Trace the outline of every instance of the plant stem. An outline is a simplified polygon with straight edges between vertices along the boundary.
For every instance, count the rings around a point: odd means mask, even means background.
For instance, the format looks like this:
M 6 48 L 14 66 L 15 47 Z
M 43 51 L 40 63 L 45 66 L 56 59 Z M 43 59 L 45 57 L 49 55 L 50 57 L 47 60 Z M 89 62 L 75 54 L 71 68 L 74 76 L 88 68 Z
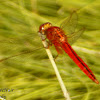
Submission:
M 43 44 L 46 49 L 45 49 L 50 60 L 56 74 L 58 80 L 61 88 L 63 92 L 64 96 L 66 100 L 71 100 L 71 99 L 68 93 L 63 81 L 61 77 L 55 62 L 53 58 L 52 54 L 49 48 L 48 47 L 47 41 L 45 39 L 44 35 L 41 34 L 43 33 L 39 33 L 40 38 L 41 36 L 42 42 Z

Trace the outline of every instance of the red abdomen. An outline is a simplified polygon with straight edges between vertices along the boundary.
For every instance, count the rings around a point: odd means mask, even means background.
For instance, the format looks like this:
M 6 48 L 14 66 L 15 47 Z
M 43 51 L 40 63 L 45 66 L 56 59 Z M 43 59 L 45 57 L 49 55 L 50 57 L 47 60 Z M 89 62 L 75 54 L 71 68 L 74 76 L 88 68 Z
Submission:
M 96 78 L 93 74 L 93 73 L 87 65 L 75 52 L 70 45 L 66 42 L 64 42 L 63 44 L 62 42 L 62 47 L 63 49 L 70 57 L 77 65 L 86 75 L 96 83 L 99 84 L 98 80 Z

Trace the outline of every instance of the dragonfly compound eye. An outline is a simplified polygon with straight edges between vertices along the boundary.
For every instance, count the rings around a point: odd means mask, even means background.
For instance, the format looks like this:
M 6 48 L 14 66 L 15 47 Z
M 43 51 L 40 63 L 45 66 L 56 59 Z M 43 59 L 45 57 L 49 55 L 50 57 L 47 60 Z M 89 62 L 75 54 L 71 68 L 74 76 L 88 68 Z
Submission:
M 45 34 L 45 31 L 52 26 L 52 24 L 48 22 L 43 24 L 42 24 L 39 29 L 39 33 L 40 32 L 43 34 Z

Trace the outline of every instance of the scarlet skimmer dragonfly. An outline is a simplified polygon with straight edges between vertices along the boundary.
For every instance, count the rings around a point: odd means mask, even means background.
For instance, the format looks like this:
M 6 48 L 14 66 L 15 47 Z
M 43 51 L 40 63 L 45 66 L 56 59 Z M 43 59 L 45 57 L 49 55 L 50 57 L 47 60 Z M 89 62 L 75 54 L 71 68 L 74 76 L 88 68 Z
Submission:
M 54 26 L 52 26 L 52 24 L 48 22 L 41 25 L 39 29 L 39 32 L 43 35 L 45 35 L 47 39 L 48 39 L 50 43 L 54 45 L 56 50 L 59 53 L 57 54 L 62 54 L 62 50 L 64 50 L 68 55 L 76 64 L 88 77 L 96 83 L 99 84 L 98 80 L 96 78 L 93 73 L 88 66 L 76 53 L 72 48 L 70 45 L 71 44 L 84 32 L 84 29 L 82 29 L 77 32 L 75 32 L 75 30 L 77 22 L 77 16 L 76 12 L 73 12 L 70 17 L 65 20 L 61 25 L 60 27 Z M 62 29 L 66 28 L 67 31 L 66 32 Z M 66 34 L 67 32 L 67 36 Z
M 39 32 L 42 34 L 46 36 L 46 37 L 49 41 L 50 42 L 54 45 L 56 50 L 59 53 L 57 54 L 62 54 L 63 52 L 62 53 L 63 49 L 68 55 L 76 64 L 88 77 L 96 83 L 99 84 L 98 80 L 96 78 L 93 73 L 87 65 L 76 53 L 72 48 L 70 45 L 74 43 L 80 36 L 84 31 L 84 28 L 83 28 L 76 32 L 75 31 L 77 23 L 77 13 L 75 12 L 73 12 L 68 18 L 63 21 L 60 27 L 54 26 L 52 26 L 52 24 L 48 22 L 43 24 L 39 27 Z M 2 59 L 0 61 L 1 62 L 8 59 L 13 57 L 21 55 L 19 54 L 21 53 L 14 55 L 13 56 Z M 29 53 L 31 52 L 24 52 L 21 54 Z M 37 48 L 36 50 L 38 50 Z

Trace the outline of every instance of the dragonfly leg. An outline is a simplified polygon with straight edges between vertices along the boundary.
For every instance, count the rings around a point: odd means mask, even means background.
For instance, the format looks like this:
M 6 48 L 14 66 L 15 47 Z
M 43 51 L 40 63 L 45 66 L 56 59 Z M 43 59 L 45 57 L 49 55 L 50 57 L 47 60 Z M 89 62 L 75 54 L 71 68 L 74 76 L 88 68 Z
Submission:
M 43 38 L 42 41 L 44 41 L 48 38 Z
M 44 47 L 46 46 L 42 46 L 46 49 L 50 48 L 49 47 L 49 46 Z
M 52 44 L 50 41 L 45 41 L 47 42 L 47 46 L 45 47 L 46 46 L 42 46 L 46 49 L 50 48 L 48 47 L 53 45 Z
M 56 60 L 59 55 L 58 53 L 54 58 L 54 62 Z
M 51 41 L 47 41 L 48 45 L 51 46 L 52 46 L 52 42 Z

